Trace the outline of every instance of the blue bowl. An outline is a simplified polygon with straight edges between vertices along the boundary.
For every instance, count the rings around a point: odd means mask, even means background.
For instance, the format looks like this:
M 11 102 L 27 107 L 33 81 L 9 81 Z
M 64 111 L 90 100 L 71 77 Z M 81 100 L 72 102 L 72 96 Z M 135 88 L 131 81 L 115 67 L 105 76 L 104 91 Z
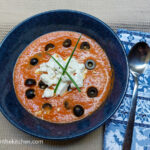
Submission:
M 31 135 L 42 138 L 46 139 L 59 140 L 69 139 L 81 136 L 86 134 L 94 130 L 99 127 L 107 121 L 114 113 L 117 109 L 121 103 L 125 93 L 127 87 L 129 70 L 128 67 L 127 58 L 123 47 L 120 41 L 114 32 L 104 23 L 100 20 L 88 14 L 76 11 L 68 10 L 56 10 L 42 13 L 34 16 L 26 20 L 14 28 L 6 37 L 0 45 L 0 77 L 1 81 L 0 86 L 0 109 L 4 116 L 15 126 L 21 130 Z M 105 51 L 112 65 L 114 70 L 115 78 L 113 88 L 111 93 L 102 107 L 101 107 L 91 115 L 81 120 L 72 123 L 62 124 L 58 124 L 52 123 L 39 119 L 35 117 L 31 114 L 26 111 L 19 102 L 16 96 L 13 85 L 13 71 L 15 63 L 19 55 L 25 48 L 29 44 L 34 40 L 40 36 L 47 33 L 61 30 L 68 30 L 83 33 L 89 36 L 97 41 L 102 47 Z

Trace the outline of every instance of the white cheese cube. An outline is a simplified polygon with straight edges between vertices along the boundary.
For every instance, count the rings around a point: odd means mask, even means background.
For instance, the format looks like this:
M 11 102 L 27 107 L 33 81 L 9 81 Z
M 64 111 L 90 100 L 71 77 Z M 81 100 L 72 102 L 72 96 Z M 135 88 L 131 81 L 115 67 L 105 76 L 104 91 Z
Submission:
M 63 70 L 57 63 L 55 66 L 55 70 L 60 73 L 64 72 L 63 71 Z M 59 61 L 59 62 L 63 67 L 64 68 L 65 68 L 65 64 L 64 61 Z
M 67 71 L 70 75 L 71 74 L 75 73 L 76 70 L 75 69 L 70 67 L 71 66 L 68 66 Z
M 45 67 L 47 67 L 47 63 L 42 63 L 41 65 L 40 63 L 40 68 Z
M 62 76 L 62 81 L 66 82 L 70 82 L 70 77 L 69 79 L 68 74 L 67 76 L 66 74 Z
M 83 75 L 78 73 L 79 74 L 76 74 L 73 78 L 76 83 L 78 86 L 79 87 L 83 87 Z M 71 88 L 75 88 L 75 86 L 72 82 L 71 84 Z
M 55 65 L 55 72 L 57 73 L 61 73 L 61 75 L 63 71 L 62 68 L 57 65 Z
M 47 62 L 47 66 L 51 68 L 53 71 L 54 69 L 56 64 L 54 60 L 52 58 Z
M 62 59 L 60 55 L 56 54 L 53 54 L 55 55 L 51 55 L 63 66 L 65 65 L 65 61 Z M 51 59 L 53 59 L 52 57 Z
M 83 73 L 85 69 L 85 65 L 83 64 L 78 64 L 78 69 L 81 70 L 79 71 Z
M 47 72 L 47 67 L 46 63 L 43 63 L 41 64 L 39 69 L 35 69 L 37 70 L 35 71 L 36 73 L 39 72 Z
M 57 90 L 56 95 L 60 95 L 60 96 L 64 94 L 66 92 L 69 85 L 67 82 L 65 82 L 61 81 Z
M 58 79 L 55 77 L 50 79 L 52 80 L 52 84 L 57 84 L 58 83 Z
M 50 68 L 49 67 L 47 71 L 50 78 L 56 77 L 54 76 L 56 75 L 54 71 L 55 70 L 53 70 Z
M 59 54 L 57 61 L 63 66 L 66 64 L 64 60 L 60 57 L 60 56 Z
M 52 85 L 52 81 L 49 75 L 47 74 L 42 74 L 40 77 L 40 78 L 46 85 L 51 86 Z
M 50 58 L 48 62 L 47 61 L 47 66 L 51 67 L 54 71 L 55 67 L 57 64 L 53 58 Z M 52 55 L 57 61 L 58 59 L 58 54 L 54 54 Z
M 69 64 L 69 66 L 74 69 L 77 69 L 79 65 L 79 64 L 75 58 L 73 56 Z
M 47 65 L 53 69 L 55 71 L 63 73 L 62 72 L 62 68 L 55 62 L 56 61 L 52 59 L 54 58 L 50 58 L 50 59 L 47 64 Z M 64 60 L 59 56 L 61 55 L 56 54 L 58 55 L 55 54 L 53 55 L 52 56 L 64 67 L 65 67 L 65 63 Z
M 51 85 L 56 84 L 57 84 L 58 80 L 57 78 L 50 78 L 52 77 L 47 74 L 42 74 L 40 77 L 40 78 L 44 83 L 50 87 Z
M 55 77 L 59 80 L 62 74 L 63 73 L 57 72 L 56 71 L 56 76 Z
M 55 77 L 56 78 L 52 78 L 53 84 L 57 84 L 58 83 L 58 79 Z
M 42 94 L 42 98 L 48 98 L 54 96 L 54 90 L 52 90 L 48 88 L 47 87 L 44 91 L 43 96 Z

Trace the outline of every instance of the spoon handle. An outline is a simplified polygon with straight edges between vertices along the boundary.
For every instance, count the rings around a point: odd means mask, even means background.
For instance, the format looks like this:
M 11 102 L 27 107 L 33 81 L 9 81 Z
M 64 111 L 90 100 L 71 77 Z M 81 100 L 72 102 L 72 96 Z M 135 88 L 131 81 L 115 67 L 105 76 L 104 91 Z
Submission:
M 131 107 L 128 121 L 126 131 L 123 145 L 123 149 L 121 150 L 129 150 L 131 149 L 132 139 L 134 125 L 135 115 L 136 110 L 137 98 L 138 82 L 138 77 L 134 77 L 134 83 L 135 81 L 134 87 L 132 99 L 132 103 Z

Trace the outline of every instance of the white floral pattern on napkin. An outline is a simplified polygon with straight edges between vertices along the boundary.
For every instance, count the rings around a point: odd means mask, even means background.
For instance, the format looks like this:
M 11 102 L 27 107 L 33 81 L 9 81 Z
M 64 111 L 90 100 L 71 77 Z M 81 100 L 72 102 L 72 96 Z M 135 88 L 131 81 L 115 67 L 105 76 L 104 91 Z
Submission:
M 138 94 L 136 110 L 135 123 L 133 134 L 132 146 L 132 150 L 150 150 L 150 62 L 144 73 L 139 77 L 139 81 Z M 130 73 L 128 88 L 124 99 L 120 107 L 117 111 L 106 124 L 105 127 L 104 138 L 104 142 L 103 149 L 106 150 L 121 150 L 124 138 L 124 135 L 128 118 L 131 105 L 131 99 L 133 91 L 133 88 L 134 84 L 132 75 Z M 125 48 L 127 56 L 128 55 L 129 51 L 134 44 L 140 41 L 144 41 L 148 43 L 150 46 L 150 33 L 147 33 L 135 31 L 130 31 L 122 29 L 118 29 L 117 33 Z

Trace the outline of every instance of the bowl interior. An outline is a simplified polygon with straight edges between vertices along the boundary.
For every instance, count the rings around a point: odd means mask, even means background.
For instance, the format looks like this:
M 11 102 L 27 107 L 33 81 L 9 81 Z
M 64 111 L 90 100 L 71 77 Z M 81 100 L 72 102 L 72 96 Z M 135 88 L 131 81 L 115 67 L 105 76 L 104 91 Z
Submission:
M 53 11 L 42 13 L 31 18 L 26 20 L 13 29 L 4 40 L 0 46 L 0 75 L 1 79 L 0 90 L 0 107 L 1 111 L 10 122 L 18 128 L 32 135 L 43 138 L 48 139 L 68 139 L 80 136 L 85 134 L 95 129 L 103 124 L 113 114 L 120 104 L 126 90 L 128 78 L 128 70 L 127 59 L 123 48 L 120 42 L 117 37 L 111 29 L 101 21 L 94 17 L 81 12 L 65 10 L 59 10 L 57 11 Z M 60 30 L 68 30 L 83 33 L 89 36 L 97 41 L 102 47 L 105 51 L 112 65 L 114 70 L 115 78 L 113 88 L 111 93 L 102 107 L 86 118 L 79 121 L 67 124 L 60 124 L 50 123 L 46 121 L 41 120 L 35 117 L 26 111 L 20 104 L 16 97 L 13 85 L 13 80 L 12 76 L 15 63 L 19 55 L 24 49 L 27 45 L 40 36 L 49 32 L 58 31 Z

